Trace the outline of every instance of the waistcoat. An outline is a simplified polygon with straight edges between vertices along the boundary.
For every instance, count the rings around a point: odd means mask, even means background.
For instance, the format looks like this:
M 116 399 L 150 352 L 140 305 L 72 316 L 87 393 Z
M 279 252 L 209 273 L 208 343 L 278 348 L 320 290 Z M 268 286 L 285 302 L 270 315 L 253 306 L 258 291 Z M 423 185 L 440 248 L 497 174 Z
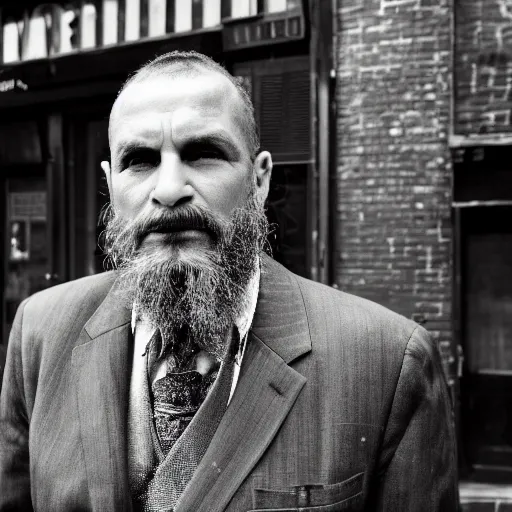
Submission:
M 135 510 L 147 512 L 160 511 L 172 511 L 205 453 L 213 437 L 227 406 L 232 380 L 234 363 L 223 362 L 216 380 L 204 401 L 190 423 L 165 457 L 161 449 L 153 420 L 147 369 L 147 355 L 135 359 L 131 379 L 128 412 L 128 467 L 130 487 Z

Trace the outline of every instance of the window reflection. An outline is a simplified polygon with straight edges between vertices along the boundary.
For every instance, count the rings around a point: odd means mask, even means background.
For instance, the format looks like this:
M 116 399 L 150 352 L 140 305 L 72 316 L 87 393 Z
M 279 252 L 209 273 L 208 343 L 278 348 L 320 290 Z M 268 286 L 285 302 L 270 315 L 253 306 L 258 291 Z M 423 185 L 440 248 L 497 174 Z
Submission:
M 71 9 L 60 12 L 60 29 L 58 47 L 53 49 L 54 53 L 68 53 L 78 48 L 79 42 L 76 38 L 76 31 L 78 24 L 78 13 Z
M 3 30 L 3 62 L 7 63 L 11 62 L 15 62 L 19 60 L 20 56 L 20 42 L 19 37 L 18 24 L 13 21 L 9 21 L 4 25 Z
M 235 18 L 251 16 L 257 14 L 257 0 L 232 0 L 231 7 L 231 17 Z
M 203 27 L 211 27 L 219 25 L 221 22 L 221 0 L 207 0 L 203 2 Z
M 192 0 L 182 0 L 175 2 L 175 32 L 183 32 L 188 31 L 192 29 Z
M 103 0 L 103 45 L 108 45 L 117 43 L 118 37 L 117 23 L 118 17 L 118 4 L 117 0 Z
M 96 44 L 96 18 L 97 14 L 95 5 L 91 2 L 85 3 L 81 11 L 81 27 L 80 31 L 81 35 L 80 47 L 83 49 L 95 48 Z
M 282 12 L 287 10 L 287 0 L 265 0 L 265 12 L 271 13 L 278 12 Z
M 149 0 L 149 8 L 148 31 L 148 35 L 151 37 L 164 35 L 166 32 L 166 0 Z M 181 0 L 175 5 L 186 3 L 185 4 L 189 1 L 187 0 L 185 1 Z
M 140 38 L 140 0 L 126 0 L 125 9 L 125 41 L 132 41 L 136 40 Z
M 27 229 L 26 222 L 18 221 L 11 223 L 10 250 L 10 260 L 13 261 L 27 260 L 29 256 L 27 248 L 26 233 Z
M 27 60 L 48 57 L 46 16 L 36 10 L 33 15 L 28 21 L 27 33 L 23 36 L 24 43 L 22 59 Z

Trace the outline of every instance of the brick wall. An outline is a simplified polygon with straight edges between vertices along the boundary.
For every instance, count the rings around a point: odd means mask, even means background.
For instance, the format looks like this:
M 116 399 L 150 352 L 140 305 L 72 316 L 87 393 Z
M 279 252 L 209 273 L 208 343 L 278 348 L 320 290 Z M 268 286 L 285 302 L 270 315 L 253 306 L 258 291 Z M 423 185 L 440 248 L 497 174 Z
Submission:
M 336 283 L 340 288 L 378 302 L 410 318 L 426 320 L 425 327 L 434 333 L 445 349 L 449 349 L 451 337 L 451 167 L 448 143 L 452 67 L 451 38 L 452 0 L 338 0 L 339 31 L 338 35 L 337 152 L 338 217 L 336 263 Z
M 456 5 L 455 27 L 456 39 L 456 54 L 454 128 L 456 133 L 464 135 L 470 134 L 512 132 L 512 2 L 508 0 L 457 0 Z

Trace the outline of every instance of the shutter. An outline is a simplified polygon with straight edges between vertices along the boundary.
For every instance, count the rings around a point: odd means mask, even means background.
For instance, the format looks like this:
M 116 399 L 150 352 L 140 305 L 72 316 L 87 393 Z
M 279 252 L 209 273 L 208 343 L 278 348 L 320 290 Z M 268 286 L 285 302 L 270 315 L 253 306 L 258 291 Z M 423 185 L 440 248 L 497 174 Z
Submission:
M 310 78 L 307 66 L 303 69 L 287 69 L 286 64 L 279 70 L 270 70 L 266 73 L 263 71 L 258 80 L 259 84 L 258 115 L 262 149 L 266 149 L 271 152 L 275 161 L 306 161 L 310 159 L 311 148 L 310 125 Z
M 307 58 L 289 58 L 276 60 L 269 63 L 254 65 L 254 96 L 256 112 L 256 116 L 259 126 L 262 149 L 270 151 L 275 162 L 307 162 L 311 157 L 310 76 Z

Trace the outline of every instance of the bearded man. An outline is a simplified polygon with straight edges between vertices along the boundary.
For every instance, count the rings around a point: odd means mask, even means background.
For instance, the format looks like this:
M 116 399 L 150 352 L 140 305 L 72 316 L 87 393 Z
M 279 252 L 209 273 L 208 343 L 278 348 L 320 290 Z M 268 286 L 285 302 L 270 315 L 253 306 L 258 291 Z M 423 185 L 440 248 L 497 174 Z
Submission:
M 209 58 L 193 52 L 176 52 L 161 56 L 144 66 L 125 84 L 111 111 L 109 131 L 111 163 L 102 163 L 108 182 L 111 202 L 105 239 L 107 252 L 117 270 L 60 285 L 34 295 L 20 306 L 11 334 L 0 406 L 0 510 L 233 512 L 254 510 L 369 511 L 454 511 L 457 506 L 456 464 L 452 414 L 438 354 L 424 329 L 376 304 L 295 276 L 263 253 L 268 228 L 263 208 L 268 193 L 272 164 L 270 153 L 259 151 L 252 102 L 237 80 Z

